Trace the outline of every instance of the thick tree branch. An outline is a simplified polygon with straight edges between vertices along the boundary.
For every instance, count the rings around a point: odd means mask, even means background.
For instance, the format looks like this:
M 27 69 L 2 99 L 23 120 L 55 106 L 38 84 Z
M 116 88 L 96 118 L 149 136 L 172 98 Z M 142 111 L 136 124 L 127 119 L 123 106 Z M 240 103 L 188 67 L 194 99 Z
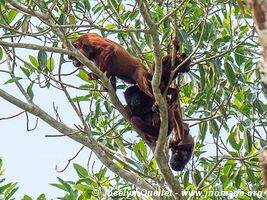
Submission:
M 264 86 L 265 90 L 264 89 L 266 96 L 267 94 L 267 1 L 265 0 L 249 0 L 247 1 L 251 9 L 252 15 L 255 22 L 257 31 L 259 35 L 259 39 L 260 45 L 261 45 L 263 50 L 261 59 L 259 63 L 259 69 L 261 77 L 262 85 Z
M 153 22 L 149 14 L 146 9 L 143 0 L 137 0 L 140 10 L 145 22 L 146 22 L 150 29 L 149 33 L 151 34 L 154 50 L 153 48 L 154 53 L 155 63 L 155 70 L 152 81 L 152 89 L 157 103 L 159 107 L 161 124 L 160 126 L 160 130 L 154 154 L 156 160 L 159 168 L 164 178 L 168 185 L 171 189 L 176 200 L 177 199 L 183 199 L 182 195 L 182 189 L 180 185 L 173 175 L 168 164 L 168 161 L 164 153 L 164 149 L 165 145 L 168 126 L 168 121 L 166 97 L 162 96 L 161 92 L 159 88 L 161 78 L 162 70 L 161 55 L 160 57 L 159 37 L 157 31 L 157 24 Z
M 78 134 L 70 134 L 77 131 L 56 120 L 36 105 L 34 104 L 28 104 L 20 100 L 4 91 L 4 90 L 0 89 L 0 97 L 1 97 L 12 104 L 40 118 L 58 131 L 92 150 L 103 164 L 116 174 L 128 181 L 136 185 L 137 187 L 151 191 L 155 191 L 153 187 L 136 174 L 128 171 L 116 165 L 112 161 L 106 153 L 109 150 L 103 150 L 103 145 L 102 147 L 98 144 L 94 138 L 90 136 L 84 137 Z

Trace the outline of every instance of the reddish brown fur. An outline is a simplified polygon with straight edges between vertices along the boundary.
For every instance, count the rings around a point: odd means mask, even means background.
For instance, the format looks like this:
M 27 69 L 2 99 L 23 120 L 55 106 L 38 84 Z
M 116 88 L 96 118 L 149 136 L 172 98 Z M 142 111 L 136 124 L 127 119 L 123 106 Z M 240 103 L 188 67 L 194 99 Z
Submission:
M 173 67 L 172 64 L 172 55 L 170 54 L 167 55 L 162 58 L 162 72 L 160 88 L 162 93 L 167 89 L 167 94 L 171 96 L 170 102 L 169 103 L 169 107 L 172 108 L 174 107 L 178 99 L 178 93 L 177 89 L 170 87 L 167 88 L 168 85 L 170 81 L 170 78 L 172 70 L 176 69 L 176 67 L 180 65 L 186 58 L 187 60 L 187 55 L 184 53 L 179 53 L 179 43 L 177 40 L 173 40 L 172 43 L 172 45 L 174 45 L 177 51 L 175 57 L 175 61 Z M 177 77 L 178 73 L 184 73 L 189 71 L 190 69 L 189 64 L 190 66 L 190 59 L 180 67 L 179 70 L 177 70 L 173 77 L 171 81 L 175 79 Z M 155 62 L 153 62 L 151 67 L 153 72 L 155 71 Z
M 170 80 L 171 71 L 173 70 L 183 62 L 187 57 L 188 56 L 184 53 L 180 53 L 179 50 L 179 43 L 177 40 L 173 40 L 172 43 L 176 48 L 177 52 L 176 52 L 174 65 L 172 67 L 172 55 L 170 54 L 168 54 L 162 58 L 162 73 L 160 89 L 162 90 L 162 92 L 165 90 Z M 178 73 L 182 73 L 189 72 L 190 68 L 189 66 L 191 61 L 190 62 L 190 59 L 180 67 L 179 70 L 177 70 L 172 79 L 173 80 L 177 77 Z M 153 62 L 151 67 L 153 72 L 155 71 L 155 62 Z
M 106 38 L 104 38 L 95 33 L 89 33 L 81 36 L 75 41 L 73 43 L 74 47 L 76 48 L 89 59 L 93 61 L 99 69 L 103 72 L 107 72 L 107 76 L 114 79 L 115 76 L 129 83 L 137 84 L 140 89 L 147 94 L 150 98 L 154 99 L 151 87 L 149 82 L 151 79 L 151 74 L 146 70 L 145 66 L 141 63 L 139 59 L 133 56 L 126 51 L 123 47 L 116 43 Z M 73 61 L 73 64 L 78 67 L 83 65 L 76 59 L 70 56 Z
M 127 111 L 130 116 L 130 119 L 133 124 L 145 134 L 147 140 L 154 144 L 155 145 L 158 137 L 160 126 L 160 117 L 159 113 L 155 112 L 152 110 L 153 100 L 150 98 L 144 93 L 136 86 L 130 86 L 124 93 L 127 104 Z M 167 135 L 169 135 L 172 131 L 176 125 L 175 114 L 175 113 L 174 109 L 169 109 L 168 112 L 168 128 Z
M 143 132 L 145 136 L 148 141 L 155 145 L 158 138 L 160 126 L 160 115 L 152 110 L 153 101 L 146 94 L 139 90 L 138 86 L 130 86 L 125 92 L 125 97 L 127 104 L 126 110 L 130 116 L 131 121 L 137 128 Z M 194 146 L 194 141 L 192 137 L 189 133 L 189 129 L 188 124 L 184 123 L 181 113 L 179 113 L 179 107 L 177 104 L 177 109 L 168 109 L 168 124 L 167 137 L 173 130 L 173 138 L 169 143 L 169 147 L 172 153 L 170 163 L 171 168 L 176 171 L 181 171 L 189 161 L 192 155 Z
M 186 130 L 184 131 L 188 133 L 184 136 L 183 140 L 176 141 L 172 140 L 169 143 L 169 148 L 171 149 L 172 155 L 170 161 L 170 165 L 173 170 L 178 171 L 182 171 L 187 163 L 188 163 L 193 153 L 194 145 L 194 139 Z M 184 127 L 188 126 L 186 125 L 186 123 Z

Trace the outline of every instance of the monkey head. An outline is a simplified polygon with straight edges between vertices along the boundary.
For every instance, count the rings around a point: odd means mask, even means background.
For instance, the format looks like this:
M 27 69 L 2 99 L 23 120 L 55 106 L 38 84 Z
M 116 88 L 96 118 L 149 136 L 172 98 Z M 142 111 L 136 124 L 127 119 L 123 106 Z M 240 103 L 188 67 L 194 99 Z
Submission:
M 76 40 L 72 42 L 72 45 L 86 57 L 90 60 L 95 61 L 93 62 L 97 61 L 95 60 L 98 56 L 100 52 L 100 50 L 96 48 L 92 45 L 90 44 L 90 40 L 88 39 L 87 34 L 85 34 L 81 36 Z M 72 60 L 74 66 L 77 67 L 81 67 L 84 65 L 81 62 L 71 55 L 67 57 L 71 60 Z
M 169 143 L 169 148 L 171 149 L 172 155 L 170 160 L 170 164 L 171 168 L 175 171 L 182 171 L 185 167 L 186 165 L 189 161 L 192 155 L 194 147 L 194 142 L 193 138 L 190 134 L 186 134 L 188 135 L 185 135 L 183 140 L 181 141 L 175 141 L 171 140 Z

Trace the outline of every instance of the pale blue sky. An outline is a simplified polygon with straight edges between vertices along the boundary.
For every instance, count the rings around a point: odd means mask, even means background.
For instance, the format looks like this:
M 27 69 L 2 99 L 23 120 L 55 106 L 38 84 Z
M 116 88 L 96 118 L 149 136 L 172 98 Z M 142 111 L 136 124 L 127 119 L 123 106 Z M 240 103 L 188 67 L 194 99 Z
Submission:
M 8 120 L 0 121 L 1 132 L 0 133 L 0 155 L 3 159 L 5 172 L 4 174 L 8 181 L 17 182 L 19 183 L 20 188 L 15 195 L 16 199 L 21 199 L 25 193 L 32 197 L 36 198 L 39 194 L 44 193 L 50 198 L 55 197 L 62 196 L 64 192 L 54 187 L 49 185 L 49 183 L 57 183 L 56 176 L 67 180 L 71 180 L 75 181 L 78 177 L 71 164 L 65 172 L 61 173 L 56 172 L 55 167 L 57 165 L 59 169 L 64 168 L 69 158 L 73 157 L 82 146 L 78 143 L 66 137 L 47 138 L 46 135 L 60 134 L 44 122 L 39 120 L 37 129 L 27 133 L 26 116 L 23 114 L 15 118 Z M 36 104 L 53 116 L 55 116 L 53 109 L 53 101 L 58 108 L 58 111 L 63 122 L 72 127 L 76 124 L 80 123 L 74 114 L 72 109 L 64 96 L 63 92 L 53 88 L 47 89 L 41 89 L 36 86 L 33 87 L 35 94 L 34 99 Z M 0 118 L 11 116 L 22 111 L 0 97 Z M 3 85 L 4 82 L 9 79 L 9 75 L 1 73 L 0 80 L 1 88 L 18 98 L 25 100 L 18 90 L 13 84 Z M 85 148 L 74 161 L 74 162 L 86 167 L 90 151 L 89 149 Z M 31 129 L 35 126 L 36 117 L 29 115 Z M 29 84 L 29 81 L 20 81 L 26 86 Z M 26 50 L 23 50 L 26 58 L 29 54 Z M 74 68 L 70 62 L 67 66 L 74 70 Z M 5 68 L 7 64 L 2 64 L 1 69 Z M 84 102 L 82 105 L 86 106 Z

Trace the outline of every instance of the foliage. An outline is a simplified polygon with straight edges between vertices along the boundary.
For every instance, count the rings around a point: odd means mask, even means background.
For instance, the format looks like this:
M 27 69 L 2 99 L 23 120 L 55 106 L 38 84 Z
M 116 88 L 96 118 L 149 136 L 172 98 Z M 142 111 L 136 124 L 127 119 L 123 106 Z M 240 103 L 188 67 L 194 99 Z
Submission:
M 91 136 L 98 141 L 95 145 L 108 154 L 105 158 L 111 163 L 90 172 L 78 164 L 73 165 L 80 178 L 75 181 L 65 181 L 59 178 L 59 183 L 53 185 L 66 192 L 64 199 L 90 199 L 105 198 L 106 191 L 113 191 L 114 196 L 126 198 L 128 192 L 141 190 L 130 180 L 122 179 L 121 175 L 127 171 L 143 179 L 157 191 L 169 189 L 161 174 L 151 151 L 129 125 L 118 111 L 99 83 L 87 80 L 86 72 L 74 68 L 63 54 L 56 51 L 66 40 L 62 35 L 67 37 L 70 42 L 76 39 L 80 33 L 97 32 L 121 44 L 132 54 L 138 57 L 148 66 L 153 62 L 155 43 L 144 18 L 141 14 L 139 1 L 100 0 L 96 1 L 81 0 L 65 1 L 11 1 L 1 0 L 0 37 L 0 45 L 1 73 L 6 79 L 3 85 L 20 85 L 20 90 L 30 104 L 32 100 L 38 105 L 39 100 L 35 94 L 37 90 L 63 90 L 66 99 L 76 108 L 76 113 L 68 110 L 63 114 L 71 116 L 76 115 L 81 119 L 79 125 L 89 127 Z M 252 194 L 251 191 L 263 192 L 260 172 L 258 165 L 258 154 L 266 145 L 267 105 L 261 91 L 258 71 L 256 66 L 260 51 L 248 6 L 240 1 L 211 1 L 194 1 L 188 0 L 177 3 L 176 20 L 173 26 L 174 16 L 169 14 L 173 11 L 172 1 L 154 1 L 148 0 L 146 6 L 152 20 L 158 24 L 156 31 L 160 41 L 161 55 L 166 55 L 173 30 L 178 29 L 177 35 L 182 45 L 181 50 L 192 56 L 191 72 L 180 77 L 180 99 L 185 120 L 190 124 L 190 133 L 194 136 L 196 144 L 193 159 L 183 172 L 175 173 L 175 177 L 185 191 L 203 192 L 199 197 L 187 195 L 188 199 L 222 199 L 211 192 L 222 191 L 232 194 L 236 191 L 244 191 L 236 196 L 240 199 L 261 199 L 260 195 Z M 9 48 L 10 44 L 3 45 L 2 41 L 20 43 L 36 44 L 40 47 L 22 47 L 24 52 L 15 48 Z M 0 192 L 11 193 L 17 189 L 16 184 L 9 183 Z M 125 83 L 119 81 L 118 92 L 119 99 L 124 102 L 122 94 L 126 87 Z M 115 173 L 108 170 L 112 164 L 120 168 L 121 172 Z M 48 51 L 43 47 L 54 47 L 55 52 Z M 81 132 L 80 137 L 87 138 L 87 133 Z M 140 199 L 136 194 L 130 198 Z M 150 198 L 143 194 L 142 199 Z
M 18 190 L 17 183 L 11 183 L 13 182 L 7 183 L 3 183 L 5 182 L 5 178 L 1 178 L 3 177 L 4 170 L 2 169 L 3 163 L 2 158 L 0 158 L 0 198 L 6 200 L 11 199 L 15 192 Z
M 3 179 L 4 175 L 3 172 L 5 171 L 2 169 L 3 165 L 3 162 L 1 157 L 0 160 L 0 199 L 4 200 L 15 199 L 13 198 L 12 198 L 19 188 L 16 182 L 4 183 L 6 179 L 4 177 Z M 46 200 L 46 198 L 44 194 L 42 194 L 36 198 L 38 199 L 36 200 Z M 30 196 L 26 195 L 25 194 L 22 200 L 32 200 L 32 198 Z

